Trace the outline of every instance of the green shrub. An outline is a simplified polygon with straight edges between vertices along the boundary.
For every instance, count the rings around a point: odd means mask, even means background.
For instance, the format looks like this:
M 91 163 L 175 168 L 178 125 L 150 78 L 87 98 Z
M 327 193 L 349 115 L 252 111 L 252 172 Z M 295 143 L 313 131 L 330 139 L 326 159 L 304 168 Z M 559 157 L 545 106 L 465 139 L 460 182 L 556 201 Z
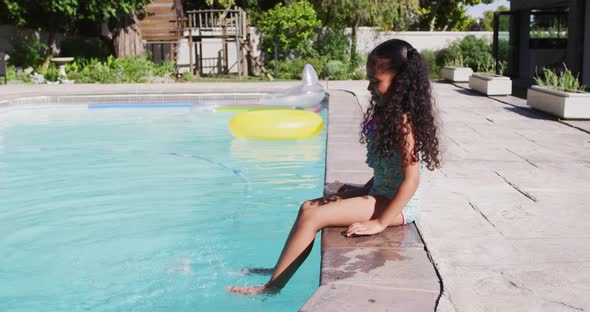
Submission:
M 159 82 L 164 78 L 164 80 L 171 80 L 175 74 L 175 68 L 173 62 L 164 62 L 159 65 L 143 57 L 128 57 L 120 59 L 110 56 L 102 62 L 96 58 L 86 59 L 81 58 L 77 59 L 72 63 L 67 65 L 66 70 L 68 73 L 68 78 L 80 83 L 135 83 L 157 81 Z
M 152 74 L 154 65 L 153 62 L 147 60 L 147 59 L 139 57 L 127 57 L 119 59 L 113 58 L 113 62 L 109 64 L 109 67 L 118 72 L 121 76 L 124 82 L 149 82 Z
M 70 65 L 68 71 L 68 65 L 66 68 L 69 78 L 74 80 L 78 83 L 115 83 L 122 82 L 121 76 L 115 70 L 111 69 L 108 65 L 104 64 L 95 58 L 90 59 L 76 59 L 74 63 Z
M 508 40 L 504 39 L 499 39 L 498 46 L 498 59 L 500 60 L 499 69 L 500 74 L 508 76 L 512 74 L 509 71 L 508 65 L 508 61 L 510 57 L 509 43 Z
M 334 60 L 344 62 L 350 62 L 350 42 L 348 36 L 343 29 L 331 28 L 325 28 L 321 33 L 317 40 L 314 44 L 314 48 L 318 55 L 328 60 Z
M 366 72 L 361 70 L 356 70 L 358 71 L 354 71 L 350 76 L 350 79 L 355 80 L 366 80 L 367 78 Z
M 12 65 L 10 65 L 6 67 L 6 80 L 9 81 L 13 80 L 17 80 L 18 78 L 16 74 L 16 67 Z
M 473 35 L 469 35 L 464 38 L 455 41 L 448 47 L 435 52 L 434 61 L 436 68 L 447 66 L 468 67 L 472 68 L 475 72 L 493 72 L 495 67 L 495 61 L 493 57 L 491 43 L 486 38 L 478 38 Z
M 468 35 L 459 42 L 459 47 L 463 60 L 464 66 L 472 68 L 476 72 L 492 72 L 494 68 L 495 63 L 492 52 L 492 45 L 490 41 L 484 38 L 478 38 L 473 35 Z
M 436 60 L 436 52 L 431 50 L 425 49 L 420 52 L 421 55 L 424 60 L 427 64 L 428 65 L 429 75 L 431 79 L 440 79 L 441 77 L 442 66 L 437 65 Z
M 57 81 L 60 76 L 58 67 L 53 63 L 49 63 L 47 68 L 45 68 L 41 65 L 36 68 L 35 71 L 36 72 L 43 75 L 46 81 L 53 82 Z
M 306 1 L 298 1 L 288 6 L 278 3 L 274 8 L 264 12 L 256 24 L 262 31 L 263 35 L 260 42 L 262 50 L 272 56 L 275 46 L 278 47 L 279 57 L 282 61 L 291 55 L 307 57 L 314 53 L 309 42 L 313 42 L 317 36 L 315 29 L 321 26 L 321 22 L 317 18 L 316 12 L 311 4 Z
M 13 50 L 8 53 L 10 56 L 8 63 L 11 65 L 22 67 L 37 67 L 42 64 L 45 60 L 44 52 L 47 46 L 38 39 L 34 38 L 17 38 L 12 41 Z
M 154 63 L 153 75 L 157 77 L 166 77 L 171 78 L 175 76 L 176 72 L 176 70 L 175 63 L 171 61 L 165 61 L 160 64 Z
M 546 68 L 543 69 L 542 75 L 538 75 L 534 78 L 536 83 L 540 86 L 555 90 L 569 92 L 585 92 L 586 87 L 583 85 L 581 85 L 577 74 L 575 77 L 567 67 L 564 63 L 564 71 L 561 73 L 557 73 L 556 71 Z
M 346 63 L 339 60 L 331 60 L 324 65 L 322 72 L 322 76 L 327 79 L 332 80 L 347 80 L 350 76 L 349 72 L 350 66 Z
M 435 52 L 435 62 L 436 66 L 441 68 L 445 66 L 456 66 L 460 67 L 464 66 L 461 51 L 459 46 L 456 41 L 448 47 Z
M 348 63 L 349 63 L 349 73 L 351 74 L 358 71 L 365 73 L 365 78 L 362 79 L 366 79 L 366 71 L 367 57 L 362 55 L 358 53 L 355 53 Z
M 187 71 L 183 73 L 181 77 L 181 81 L 192 82 L 194 82 L 198 80 L 190 71 Z
M 321 75 L 324 64 L 325 61 L 321 58 L 314 58 L 300 59 L 296 59 L 284 60 L 278 62 L 278 66 L 279 76 L 278 78 L 283 79 L 289 79 L 298 80 L 302 79 L 302 74 L 303 68 L 305 64 L 309 64 L 313 66 L 317 74 Z M 274 61 L 271 61 L 270 64 L 269 69 L 274 69 Z

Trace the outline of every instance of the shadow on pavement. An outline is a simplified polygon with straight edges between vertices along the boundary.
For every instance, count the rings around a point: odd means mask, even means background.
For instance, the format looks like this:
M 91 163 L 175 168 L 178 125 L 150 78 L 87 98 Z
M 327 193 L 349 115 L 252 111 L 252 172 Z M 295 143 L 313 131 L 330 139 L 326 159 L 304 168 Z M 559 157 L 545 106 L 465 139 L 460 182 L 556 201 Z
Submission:
M 554 116 L 535 110 L 531 108 L 509 107 L 505 107 L 506 110 L 516 113 L 520 115 L 531 119 L 540 120 L 544 120 L 557 121 L 558 119 Z

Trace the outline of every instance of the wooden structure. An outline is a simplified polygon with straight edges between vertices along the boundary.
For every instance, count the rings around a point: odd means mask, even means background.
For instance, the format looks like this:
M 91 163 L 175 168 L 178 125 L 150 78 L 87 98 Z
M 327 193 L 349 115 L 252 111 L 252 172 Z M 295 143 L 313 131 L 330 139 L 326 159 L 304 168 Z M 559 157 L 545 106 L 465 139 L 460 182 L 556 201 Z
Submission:
M 185 62 L 188 53 L 188 70 L 197 76 L 206 75 L 237 73 L 239 78 L 246 77 L 248 73 L 248 60 L 253 66 L 258 68 L 272 81 L 272 76 L 264 67 L 257 55 L 253 55 L 253 49 L 250 43 L 250 30 L 249 19 L 245 11 L 238 7 L 221 10 L 196 10 L 183 12 L 181 0 L 155 0 L 147 6 L 147 13 L 143 16 L 139 16 L 139 23 L 146 49 L 155 62 L 159 62 L 167 60 L 174 61 L 179 65 L 179 54 L 183 55 L 181 59 Z M 185 50 L 188 44 L 188 52 Z
M 178 23 L 183 19 L 183 12 L 182 5 L 180 0 L 153 0 L 146 8 L 147 12 L 143 15 L 138 16 L 139 22 L 143 40 L 146 42 L 145 46 L 146 50 L 154 61 L 158 63 L 165 61 L 175 61 L 176 57 L 176 47 L 179 37 L 177 30 L 179 27 Z
M 246 77 L 248 73 L 248 65 L 247 58 L 249 57 L 252 62 L 264 72 L 271 81 L 272 77 L 264 67 L 257 56 L 253 55 L 253 50 L 250 44 L 249 20 L 245 11 L 240 8 L 229 8 L 224 10 L 201 10 L 187 11 L 185 19 L 185 27 L 182 31 L 183 35 L 189 39 L 190 59 L 190 70 L 198 75 L 203 74 L 207 75 L 213 72 L 225 74 L 237 69 L 238 77 Z M 207 41 L 211 42 L 220 41 L 221 47 L 218 54 L 212 57 L 208 55 L 204 48 L 204 43 Z M 231 51 L 235 51 L 235 62 L 231 61 L 229 57 Z

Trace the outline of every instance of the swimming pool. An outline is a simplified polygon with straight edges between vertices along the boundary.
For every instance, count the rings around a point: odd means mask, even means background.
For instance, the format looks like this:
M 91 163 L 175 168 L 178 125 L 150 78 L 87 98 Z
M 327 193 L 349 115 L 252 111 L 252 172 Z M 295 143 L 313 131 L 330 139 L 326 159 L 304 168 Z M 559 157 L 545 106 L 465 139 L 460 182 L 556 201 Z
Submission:
M 319 245 L 280 295 L 246 297 L 233 295 L 224 290 L 225 285 L 247 285 L 264 283 L 268 276 L 246 275 L 241 269 L 249 267 L 273 268 L 302 200 L 321 196 L 323 190 L 326 134 L 305 141 L 257 142 L 233 139 L 226 125 L 234 113 L 197 112 L 183 106 L 146 109 L 93 109 L 86 105 L 34 105 L 0 112 L 0 268 L 0 311 L 246 311 L 292 311 L 298 309 L 317 288 L 319 280 Z M 326 119 L 325 109 L 321 114 Z

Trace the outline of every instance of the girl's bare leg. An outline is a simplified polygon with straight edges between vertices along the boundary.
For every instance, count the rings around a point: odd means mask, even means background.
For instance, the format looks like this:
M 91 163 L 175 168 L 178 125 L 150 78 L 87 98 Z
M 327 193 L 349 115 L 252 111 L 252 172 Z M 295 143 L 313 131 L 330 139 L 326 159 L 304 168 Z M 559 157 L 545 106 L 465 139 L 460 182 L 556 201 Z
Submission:
M 366 195 L 357 197 L 345 198 L 334 196 L 305 202 L 301 207 L 297 218 L 294 224 L 270 279 L 266 284 L 258 287 L 228 287 L 229 291 L 240 294 L 254 294 L 264 292 L 275 292 L 281 289 L 308 255 L 311 250 L 316 233 L 321 229 L 325 227 L 348 226 L 353 223 L 365 221 L 376 218 L 380 212 L 387 206 L 389 200 L 383 197 Z M 391 225 L 399 225 L 403 223 L 403 219 L 400 214 Z M 345 197 L 349 194 L 337 194 Z

